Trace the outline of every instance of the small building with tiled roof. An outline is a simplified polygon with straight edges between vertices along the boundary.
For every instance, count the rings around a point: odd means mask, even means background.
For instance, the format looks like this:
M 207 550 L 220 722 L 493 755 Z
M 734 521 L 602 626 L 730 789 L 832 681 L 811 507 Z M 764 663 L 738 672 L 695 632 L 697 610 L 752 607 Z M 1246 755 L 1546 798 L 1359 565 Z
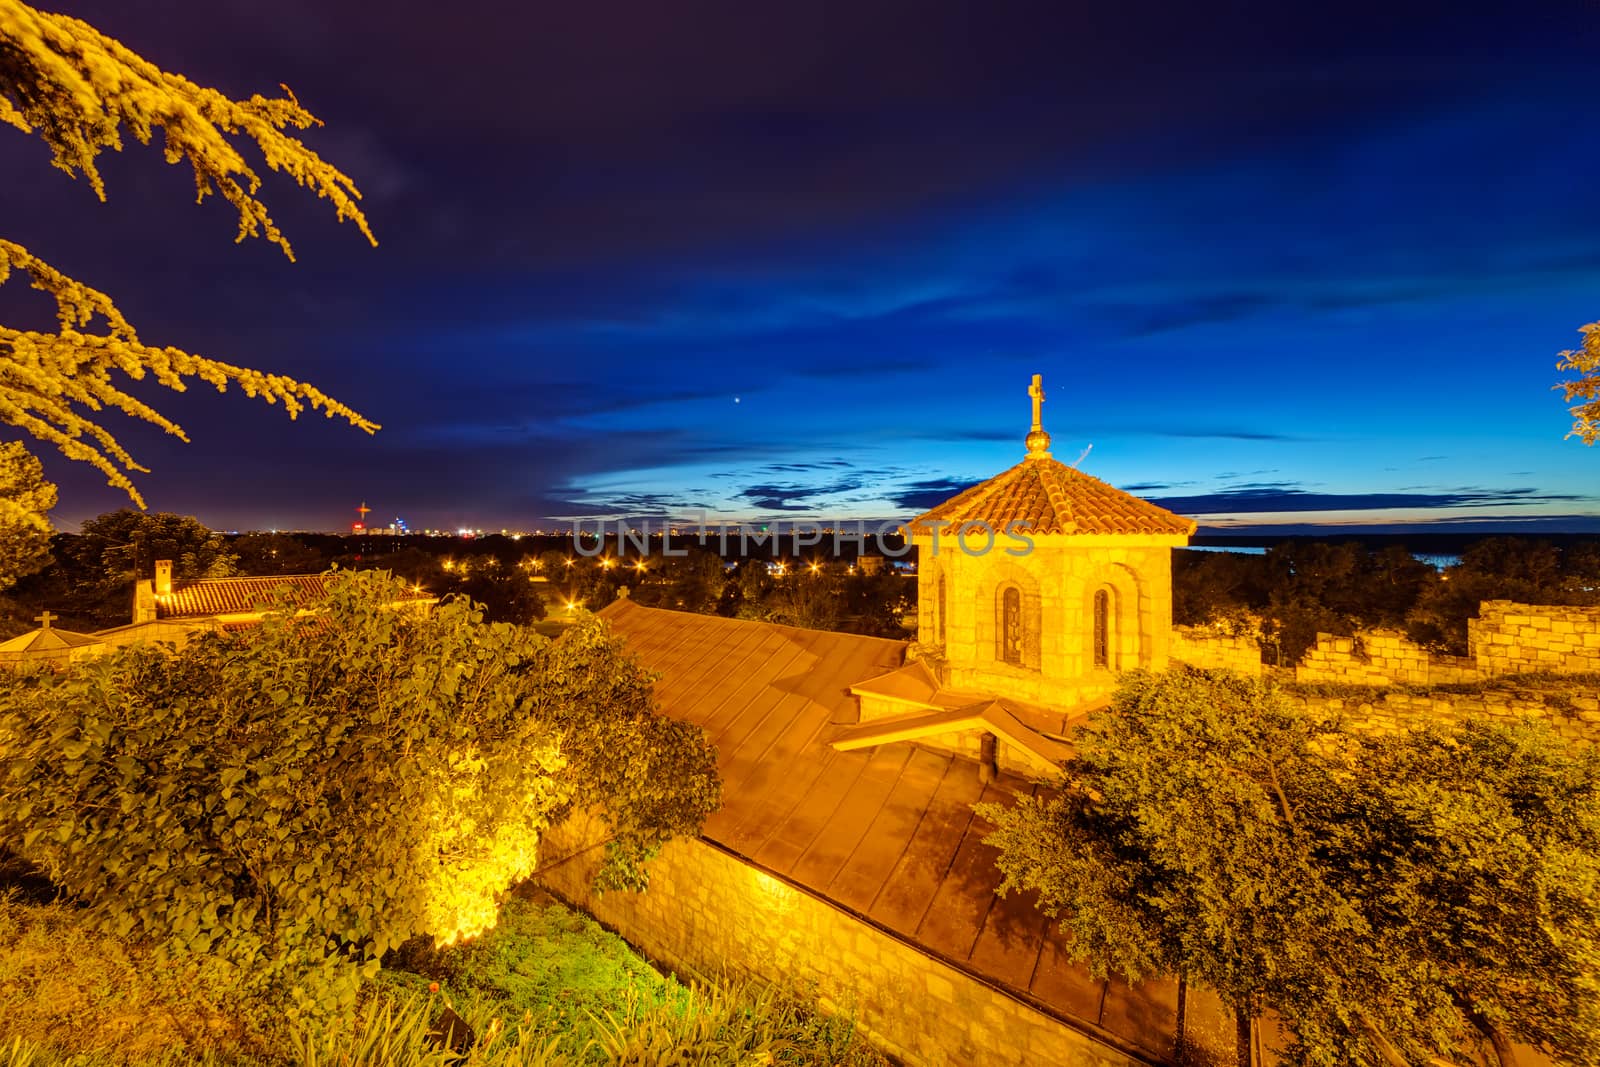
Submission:
M 0 665 L 15 667 L 26 664 L 59 666 L 99 653 L 107 647 L 101 637 L 62 629 L 52 625 L 55 617 L 48 610 L 36 619 L 41 626 L 0 643 Z
M 1111 692 L 1118 672 L 1133 668 L 1164 669 L 1171 632 L 1171 549 L 1186 545 L 1197 524 L 1052 458 L 1041 422 L 1042 386 L 1037 374 L 1029 391 L 1033 401 L 1033 427 L 1025 438 L 1026 454 L 1019 464 L 909 521 L 905 531 L 918 550 L 919 619 L 917 655 L 935 664 L 943 686 L 961 693 L 996 693 L 1042 705 L 1088 709 Z
M 311 574 L 174 580 L 171 560 L 157 560 L 153 579 L 138 582 L 135 589 L 133 623 L 168 622 L 189 624 L 202 622 L 228 631 L 257 624 L 267 612 L 281 606 L 300 608 L 320 600 L 325 594 L 328 574 Z M 420 588 L 409 591 L 400 603 L 425 607 L 438 599 Z
M 1166 667 L 1170 626 L 1171 548 L 1185 544 L 1195 524 L 1052 459 L 1039 417 L 1043 394 L 1037 375 L 1032 388 L 1034 420 L 1023 463 L 911 520 L 906 533 L 919 548 L 920 631 L 917 644 L 641 607 L 623 598 L 600 613 L 645 667 L 658 674 L 654 695 L 662 713 L 702 726 L 718 750 L 724 802 L 695 841 L 671 841 L 652 865 L 650 891 L 591 897 L 586 876 L 598 859 L 596 826 L 577 820 L 546 835 L 540 877 L 658 957 L 692 972 L 731 971 L 768 980 L 814 983 L 819 997 L 849 1011 L 877 1044 L 909 1064 L 1129 1064 L 1170 1062 L 1178 1025 L 1176 984 L 1158 981 L 1137 987 L 1095 978 L 1069 959 L 1056 923 L 1036 909 L 1032 895 L 1001 896 L 989 828 L 972 807 L 1050 789 L 1070 751 L 1069 730 L 1109 696 L 1120 670 Z M 1215 1008 L 1193 995 L 1185 1013 L 1191 1024 Z

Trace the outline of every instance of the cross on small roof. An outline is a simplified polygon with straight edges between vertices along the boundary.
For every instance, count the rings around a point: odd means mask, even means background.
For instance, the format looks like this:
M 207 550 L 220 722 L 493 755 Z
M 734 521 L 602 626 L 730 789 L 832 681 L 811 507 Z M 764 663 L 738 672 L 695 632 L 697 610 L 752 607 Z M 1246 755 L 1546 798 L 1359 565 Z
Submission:
M 41 623 L 41 629 L 48 630 L 52 621 L 60 617 L 55 615 L 46 610 L 39 616 L 35 617 L 35 621 Z

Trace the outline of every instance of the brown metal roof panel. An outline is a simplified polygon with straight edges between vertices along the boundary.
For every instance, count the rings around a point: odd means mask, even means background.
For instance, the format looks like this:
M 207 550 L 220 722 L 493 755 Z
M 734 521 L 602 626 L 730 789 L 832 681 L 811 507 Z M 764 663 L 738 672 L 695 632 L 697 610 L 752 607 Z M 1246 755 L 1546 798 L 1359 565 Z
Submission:
M 788 696 L 781 699 L 762 723 L 748 734 L 735 750 L 722 752 L 724 795 L 737 798 L 739 805 L 754 808 L 766 808 L 766 795 L 789 775 L 791 764 L 812 741 L 817 732 L 827 725 L 831 713 L 823 706 Z
M 752 858 L 763 865 L 792 877 L 792 868 L 830 821 L 839 805 L 869 762 L 865 753 L 832 753 L 827 766 L 793 810 L 775 825 L 765 844 Z
M 1176 980 L 1147 981 L 1131 987 L 1121 980 L 1114 978 L 1108 982 L 1099 1025 L 1160 1056 L 1170 1057 L 1174 1052 L 1172 1039 L 1176 1032 Z
M 719 768 L 722 775 L 725 798 L 741 805 L 760 805 L 759 797 L 774 774 L 782 774 L 782 769 L 771 765 L 769 753 L 795 725 L 796 717 L 804 716 L 811 707 L 811 723 L 825 721 L 828 711 L 815 705 L 807 705 L 796 697 L 769 691 L 759 701 L 752 702 L 749 713 L 725 733 L 724 739 L 719 745 Z
M 954 757 L 914 747 L 898 781 L 852 854 L 827 888 L 830 896 L 863 913 L 868 911 L 910 845 L 926 811 Z
M 899 666 L 904 659 L 905 642 L 848 635 L 830 635 L 833 639 L 817 649 L 818 659 L 816 669 L 797 681 L 796 692 L 836 710 L 853 709 L 857 703 L 849 689 L 859 680 Z
M 806 647 L 784 635 L 774 634 L 768 636 L 758 648 L 753 666 L 742 676 L 730 675 L 714 684 L 706 686 L 709 695 L 721 692 L 723 697 L 702 721 L 708 732 L 716 737 L 730 728 L 749 708 L 750 704 L 764 696 L 776 696 L 767 692 L 779 678 L 804 669 L 812 660 Z
M 939 887 L 917 931 L 918 940 L 963 962 L 970 956 L 995 897 L 999 876 L 995 863 L 999 851 L 983 843 L 982 838 L 992 830 L 992 825 L 973 816 L 969 819 L 949 870 Z M 986 786 L 979 799 L 983 802 L 1003 802 L 1014 794 L 1016 783 L 1003 778 Z
M 1025 894 L 1013 893 L 1004 897 L 996 896 L 970 957 L 971 964 L 980 971 L 1017 990 L 1026 991 L 1030 988 L 1039 959 L 1045 932 L 1050 928 L 1051 920 L 1036 908 L 1037 894 L 1030 892 Z
M 828 766 L 832 755 L 831 750 L 805 747 L 783 768 L 783 773 L 776 776 L 770 787 L 757 798 L 743 793 L 732 806 L 725 801 L 722 812 L 731 812 L 734 820 L 725 836 L 716 836 L 717 840 L 745 856 L 755 856 L 779 827 L 787 820 L 804 801 Z
M 741 687 L 741 680 L 749 680 L 774 653 L 774 649 L 782 646 L 769 645 L 766 637 L 762 636 L 747 645 L 742 642 L 732 654 L 724 656 L 713 650 L 707 653 L 707 659 L 719 665 L 721 669 L 710 673 L 696 684 L 676 683 L 662 690 L 661 706 L 666 713 L 703 725 L 709 724 L 718 713 L 736 705 L 739 694 L 754 691 L 747 687 Z
M 694 658 L 681 669 L 674 671 L 669 679 L 664 676 L 662 683 L 669 683 L 676 694 L 695 693 L 707 679 L 719 677 L 727 671 L 740 669 L 760 644 L 762 636 L 758 630 L 748 629 L 725 633 L 709 628 L 703 630 L 696 628 L 688 632 L 684 644 L 693 650 Z
M 913 938 L 951 865 L 972 815 L 971 805 L 979 799 L 983 789 L 975 761 L 952 759 L 913 836 L 868 912 L 874 919 Z
M 883 746 L 874 752 L 864 768 L 811 845 L 792 868 L 792 877 L 823 892 L 859 844 L 894 788 L 911 754 L 910 746 Z
M 1073 1015 L 1091 1022 L 1100 1021 L 1107 984 L 1106 980 L 1093 977 L 1085 964 L 1074 962 L 1067 954 L 1064 935 L 1057 930 L 1053 918 L 1049 923 L 1029 990 L 1035 997 Z

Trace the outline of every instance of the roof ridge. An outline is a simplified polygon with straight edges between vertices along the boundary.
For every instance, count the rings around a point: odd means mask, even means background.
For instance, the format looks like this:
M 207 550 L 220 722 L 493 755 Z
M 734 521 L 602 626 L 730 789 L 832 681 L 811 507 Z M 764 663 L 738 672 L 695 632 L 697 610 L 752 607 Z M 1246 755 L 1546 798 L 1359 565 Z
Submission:
M 911 519 L 907 525 L 915 535 L 930 526 L 959 527 L 970 522 L 981 522 L 996 533 L 1013 530 L 1034 535 L 1073 534 L 1145 534 L 1191 537 L 1198 525 L 1194 521 L 1120 489 L 1049 456 L 1036 454 Z

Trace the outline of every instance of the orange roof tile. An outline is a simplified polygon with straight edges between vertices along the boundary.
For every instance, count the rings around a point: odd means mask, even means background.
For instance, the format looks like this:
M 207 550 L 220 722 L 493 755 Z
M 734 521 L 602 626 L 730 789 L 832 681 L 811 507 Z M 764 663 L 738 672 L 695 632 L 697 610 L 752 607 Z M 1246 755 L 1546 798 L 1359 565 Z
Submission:
M 303 606 L 324 596 L 328 575 L 316 574 L 190 580 L 175 582 L 172 593 L 155 596 L 157 619 L 201 618 L 219 615 L 250 613 L 266 609 L 275 603 L 279 590 L 287 588 L 292 605 Z M 406 592 L 402 600 L 433 599 L 427 594 Z
M 1007 773 L 984 785 L 975 761 L 898 742 L 846 752 L 832 747 L 860 718 L 851 688 L 904 666 L 905 642 L 650 608 L 623 599 L 599 612 L 644 666 L 659 674 L 653 690 L 662 713 L 702 726 L 717 748 L 724 803 L 705 823 L 704 838 L 848 910 L 913 945 L 1088 1032 L 1157 1062 L 1171 1053 L 1175 1016 L 1170 982 L 1129 987 L 1094 979 L 1081 967 L 1065 962 L 1058 929 L 1034 907 L 1034 894 L 997 895 L 996 851 L 982 840 L 993 828 L 973 813 L 972 804 L 1035 792 L 1036 784 Z
M 958 527 L 965 522 L 982 522 L 999 534 L 1014 522 L 1027 523 L 1026 532 L 1037 534 L 1150 534 L 1190 536 L 1197 530 L 1195 521 L 1175 514 L 1051 458 L 1035 455 L 993 478 L 963 492 L 910 521 L 911 532 L 925 535 L 934 526 Z

